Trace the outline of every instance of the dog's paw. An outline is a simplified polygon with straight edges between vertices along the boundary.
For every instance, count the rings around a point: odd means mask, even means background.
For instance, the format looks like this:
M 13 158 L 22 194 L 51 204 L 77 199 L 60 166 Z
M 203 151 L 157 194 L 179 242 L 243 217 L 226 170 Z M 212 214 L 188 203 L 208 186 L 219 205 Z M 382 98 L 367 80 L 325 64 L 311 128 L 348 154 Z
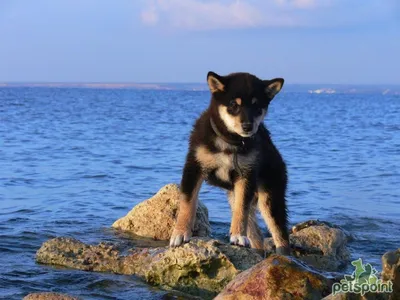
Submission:
M 246 236 L 236 235 L 231 235 L 230 240 L 230 244 L 235 245 L 241 246 L 244 247 L 250 247 L 250 241 Z
M 185 243 L 189 242 L 192 235 L 192 231 L 189 229 L 179 230 L 181 229 L 174 229 L 170 239 L 170 246 L 173 247 L 177 247 Z
M 291 252 L 289 247 L 277 247 L 276 250 L 276 254 L 286 256 L 290 256 L 290 252 Z

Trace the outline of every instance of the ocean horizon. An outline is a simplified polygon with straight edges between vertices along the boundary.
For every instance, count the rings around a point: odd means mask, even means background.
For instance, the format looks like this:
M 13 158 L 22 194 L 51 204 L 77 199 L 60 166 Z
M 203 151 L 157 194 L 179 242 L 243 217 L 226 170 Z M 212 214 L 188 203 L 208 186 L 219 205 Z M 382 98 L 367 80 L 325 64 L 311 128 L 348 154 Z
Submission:
M 204 91 L 208 91 L 208 85 L 204 82 L 180 82 L 178 83 L 172 82 L 91 82 L 0 82 L 0 88 L 28 88 L 67 88 L 108 89 L 127 89 L 150 90 L 171 90 Z M 334 93 L 347 94 L 371 94 L 394 95 L 400 95 L 400 84 L 347 84 L 325 83 L 287 83 L 286 81 L 284 88 L 281 92 L 282 93 L 298 92 L 330 94 Z

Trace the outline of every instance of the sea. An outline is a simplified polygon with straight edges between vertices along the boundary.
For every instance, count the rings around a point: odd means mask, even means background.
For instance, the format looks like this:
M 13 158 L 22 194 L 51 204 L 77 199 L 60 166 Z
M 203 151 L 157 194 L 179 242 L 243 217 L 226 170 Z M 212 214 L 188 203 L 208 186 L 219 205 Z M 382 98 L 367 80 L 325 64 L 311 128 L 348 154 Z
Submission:
M 29 293 L 43 291 L 66 293 L 88 299 L 165 299 L 166 292 L 156 287 L 151 287 L 135 276 L 85 272 L 66 268 L 42 265 L 35 262 L 35 254 L 45 240 L 60 236 L 72 237 L 87 243 L 112 242 L 136 242 L 120 232 L 111 229 L 112 223 L 142 201 L 151 197 L 166 184 L 180 182 L 190 131 L 195 120 L 209 104 L 210 94 L 204 85 L 105 85 L 21 85 L 0 86 L 0 299 L 21 299 Z M 361 258 L 381 270 L 381 255 L 400 246 L 400 95 L 388 89 L 343 86 L 288 86 L 271 103 L 265 121 L 273 140 L 287 164 L 289 180 L 287 199 L 291 225 L 311 219 L 327 221 L 342 227 L 356 238 L 348 244 L 353 259 Z M 227 240 L 231 214 L 225 192 L 204 184 L 199 196 L 208 209 L 214 237 Z

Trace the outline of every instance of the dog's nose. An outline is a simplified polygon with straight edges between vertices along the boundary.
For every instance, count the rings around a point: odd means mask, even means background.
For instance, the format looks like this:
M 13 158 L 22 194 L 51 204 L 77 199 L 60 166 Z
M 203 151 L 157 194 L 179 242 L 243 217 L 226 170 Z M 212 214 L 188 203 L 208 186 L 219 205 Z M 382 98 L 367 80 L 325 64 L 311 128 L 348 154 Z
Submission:
M 243 131 L 247 132 L 251 132 L 253 129 L 253 123 L 242 123 L 242 127 Z

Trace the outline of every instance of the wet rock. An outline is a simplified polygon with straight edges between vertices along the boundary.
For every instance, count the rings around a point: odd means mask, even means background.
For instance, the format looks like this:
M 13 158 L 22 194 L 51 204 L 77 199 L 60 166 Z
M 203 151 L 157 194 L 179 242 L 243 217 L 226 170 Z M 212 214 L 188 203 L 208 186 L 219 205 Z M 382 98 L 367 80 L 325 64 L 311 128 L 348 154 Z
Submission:
M 287 299 L 321 299 L 330 293 L 332 282 L 317 271 L 310 268 L 295 258 L 282 256 L 274 254 L 263 261 L 254 266 L 248 270 L 241 273 L 232 281 L 226 287 L 215 299 L 217 300 L 238 299 L 266 299 L 270 300 Z
M 391 281 L 393 285 L 393 292 L 389 299 L 394 300 L 400 299 L 400 248 L 395 251 L 391 251 L 384 254 L 382 258 L 382 281 Z
M 320 226 L 325 225 L 331 228 L 335 228 L 339 229 L 344 233 L 346 237 L 348 242 L 355 240 L 355 237 L 351 233 L 339 226 L 332 223 L 326 221 L 314 220 L 307 220 L 309 221 L 302 222 L 297 224 L 292 227 L 292 233 L 295 233 L 303 229 L 307 228 L 311 226 Z
M 158 193 L 151 198 L 142 202 L 134 207 L 127 215 L 117 220 L 112 226 L 117 229 L 128 231 L 142 237 L 148 237 L 159 240 L 169 240 L 175 225 L 176 219 L 179 209 L 179 200 L 180 192 L 179 187 L 175 184 L 168 184 L 159 190 Z M 208 209 L 199 201 L 197 210 L 193 236 L 206 237 L 210 235 L 211 229 L 208 218 Z
M 72 296 L 71 296 L 64 294 L 49 292 L 41 292 L 37 293 L 32 293 L 24 297 L 23 300 L 79 300 L 79 298 Z
M 350 234 L 338 227 L 329 223 L 312 220 L 301 223 L 293 227 L 292 232 L 289 238 L 293 255 L 309 265 L 321 270 L 328 271 L 337 271 L 343 269 L 350 261 L 350 253 L 347 247 L 347 242 L 352 238 Z M 271 237 L 264 240 L 264 247 L 267 255 L 275 252 L 275 247 Z
M 72 238 L 55 238 L 44 243 L 37 253 L 36 258 L 37 262 L 46 264 L 57 265 L 88 271 L 113 272 L 113 273 L 130 275 L 134 274 L 142 278 L 151 285 L 163 286 L 187 293 L 205 298 L 211 298 L 224 288 L 227 283 L 231 280 L 241 271 L 247 269 L 262 260 L 261 256 L 257 254 L 255 250 L 222 244 L 218 241 L 205 238 L 195 238 L 181 247 L 173 248 L 168 247 L 133 249 L 125 251 L 110 244 L 88 245 Z

